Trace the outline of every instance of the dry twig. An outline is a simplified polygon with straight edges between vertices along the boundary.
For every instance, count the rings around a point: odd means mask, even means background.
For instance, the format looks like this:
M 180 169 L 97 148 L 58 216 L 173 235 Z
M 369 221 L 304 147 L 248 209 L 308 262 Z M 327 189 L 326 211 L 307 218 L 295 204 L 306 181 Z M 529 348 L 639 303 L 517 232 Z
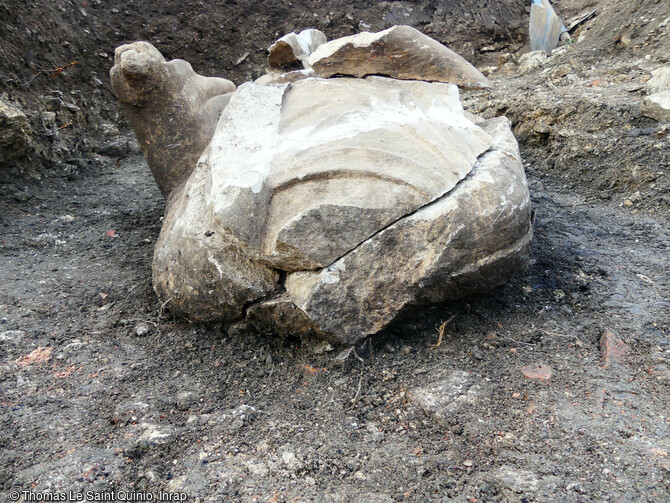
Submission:
M 165 308 L 170 301 L 172 301 L 173 297 L 171 295 L 171 297 L 167 299 L 164 303 L 162 303 L 158 311 L 158 320 L 160 321 L 161 317 L 162 318 L 164 311 Z
M 66 69 L 75 65 L 79 64 L 80 63 L 76 60 L 72 62 L 61 67 L 51 70 L 49 76 L 51 77 L 55 77 L 59 75 Z
M 438 340 L 436 344 L 431 346 L 431 348 L 435 348 L 439 347 L 442 343 L 443 339 L 444 331 L 446 327 L 456 316 L 456 314 L 455 314 L 441 324 L 438 330 Z
M 351 400 L 352 406 L 355 406 L 360 395 L 363 375 L 365 370 L 365 363 L 363 359 L 358 355 L 354 346 L 352 348 L 353 354 L 362 364 L 361 372 L 359 378 L 358 384 L 357 391 L 353 399 Z

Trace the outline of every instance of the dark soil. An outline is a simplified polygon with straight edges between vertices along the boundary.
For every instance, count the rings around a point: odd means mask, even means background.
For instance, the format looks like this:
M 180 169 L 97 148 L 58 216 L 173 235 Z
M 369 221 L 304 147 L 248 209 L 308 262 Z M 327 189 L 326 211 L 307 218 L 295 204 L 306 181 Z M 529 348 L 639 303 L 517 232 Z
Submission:
M 523 76 L 516 65 L 493 73 L 494 91 L 463 96 L 468 109 L 486 116 L 506 114 L 513 120 L 527 169 L 536 216 L 532 266 L 492 294 L 409 313 L 389 329 L 361 343 L 344 362 L 335 357 L 347 349 L 268 335 L 227 333 L 223 327 L 192 325 L 177 319 L 159 304 L 151 287 L 151 253 L 160 228 L 164 202 L 143 161 L 118 131 L 105 155 L 81 148 L 68 174 L 33 166 L 42 179 L 8 179 L 0 199 L 0 501 L 66 491 L 86 497 L 88 491 L 122 500 L 122 491 L 135 491 L 137 498 L 162 491 L 187 494 L 189 501 L 325 502 L 560 501 L 670 501 L 670 308 L 668 174 L 668 125 L 641 118 L 638 110 L 648 72 L 666 61 L 670 40 L 655 30 L 669 7 L 662 2 L 610 2 L 584 30 L 591 33 L 552 58 L 543 68 Z M 125 2 L 128 26 L 115 17 L 102 36 L 168 18 L 138 16 L 154 2 Z M 437 382 L 459 397 L 436 412 L 423 410 L 415 398 L 417 390 L 432 391 Z M 607 328 L 631 348 L 622 358 L 604 365 L 599 339 Z M 625 21 L 638 31 L 630 47 L 617 47 L 612 27 Z M 357 30 L 356 2 L 322 3 L 340 16 L 352 15 L 352 30 Z M 525 377 L 521 369 L 540 363 L 552 371 L 549 383 Z M 91 106 L 107 103 L 110 125 L 116 118 L 106 81 Z M 257 17 L 229 19 L 221 33 L 230 36 L 230 23 L 249 28 Z M 256 11 L 269 23 L 286 11 L 264 10 L 265 2 Z M 238 58 L 249 50 L 223 42 L 229 58 Z M 267 38 L 244 36 L 263 49 L 275 34 L 263 32 Z M 113 9 L 116 2 L 91 2 L 82 9 Z M 91 134 L 80 140 L 99 146 L 111 140 Z M 117 39 L 104 38 L 100 47 L 109 55 Z M 439 326 L 454 315 L 437 347 Z M 297 22 L 287 30 L 282 19 L 276 32 L 308 27 Z M 59 64 L 34 58 L 37 69 Z M 64 12 L 64 29 L 78 26 Z M 251 3 L 228 2 L 241 9 L 253 10 Z M 56 23 L 57 18 L 38 17 L 34 23 Z M 190 56 L 186 47 L 167 56 Z
M 89 164 L 90 152 L 116 156 L 119 133 L 129 133 L 129 128 L 111 92 L 108 74 L 113 62 L 115 48 L 122 44 L 139 40 L 151 41 L 168 59 L 181 58 L 190 62 L 196 71 L 205 75 L 226 77 L 238 84 L 262 76 L 267 65 L 267 47 L 284 34 L 308 28 L 320 28 L 332 39 L 366 30 L 378 31 L 396 24 L 410 24 L 459 51 L 475 62 L 479 46 L 497 42 L 504 46 L 522 47 L 526 10 L 524 0 L 502 0 L 489 7 L 487 0 L 442 2 L 337 0 L 260 0 L 211 1 L 193 0 L 36 0 L 32 2 L 0 0 L 0 97 L 21 109 L 28 117 L 31 126 L 29 147 L 24 156 L 0 169 L 0 183 L 12 186 L 11 192 L 22 192 L 23 186 L 14 187 L 17 175 L 39 180 L 44 176 L 70 176 Z

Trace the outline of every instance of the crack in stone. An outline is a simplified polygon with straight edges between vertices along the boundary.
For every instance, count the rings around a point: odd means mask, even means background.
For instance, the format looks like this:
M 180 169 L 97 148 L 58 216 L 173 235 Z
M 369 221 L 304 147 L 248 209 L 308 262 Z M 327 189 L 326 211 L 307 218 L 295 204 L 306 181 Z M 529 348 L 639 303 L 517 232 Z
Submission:
M 270 268 L 276 271 L 279 275 L 275 288 L 269 293 L 254 300 L 247 302 L 242 306 L 241 319 L 246 321 L 249 309 L 256 305 L 266 301 L 274 299 L 279 297 L 286 292 L 285 283 L 288 272 L 274 268 Z
M 327 265 L 320 269 L 307 271 L 294 271 L 297 272 L 319 272 L 330 267 L 334 264 L 353 252 L 378 235 L 405 219 L 412 216 L 423 209 L 435 204 L 447 197 L 459 187 L 463 183 L 467 180 L 473 177 L 482 159 L 488 154 L 498 149 L 492 145 L 478 157 L 471 170 L 449 190 L 425 204 L 391 222 L 371 235 L 367 238 Z

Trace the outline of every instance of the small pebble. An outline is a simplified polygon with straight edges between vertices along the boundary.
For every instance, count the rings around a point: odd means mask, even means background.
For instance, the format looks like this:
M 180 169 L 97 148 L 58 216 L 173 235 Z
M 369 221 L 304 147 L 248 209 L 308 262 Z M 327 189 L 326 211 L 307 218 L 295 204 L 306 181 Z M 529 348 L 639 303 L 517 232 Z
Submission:
M 145 336 L 146 335 L 150 332 L 150 326 L 145 322 L 141 322 L 135 326 L 134 332 L 136 336 L 141 337 Z

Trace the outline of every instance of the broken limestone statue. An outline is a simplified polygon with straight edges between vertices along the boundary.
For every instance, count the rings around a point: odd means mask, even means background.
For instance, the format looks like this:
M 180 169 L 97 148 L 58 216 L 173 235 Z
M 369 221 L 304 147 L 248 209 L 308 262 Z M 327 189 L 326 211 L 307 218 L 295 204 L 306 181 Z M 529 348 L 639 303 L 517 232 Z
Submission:
M 270 333 L 321 337 L 348 344 L 382 330 L 409 306 L 436 303 L 490 290 L 526 266 L 532 233 L 528 189 L 516 141 L 505 117 L 483 120 L 464 112 L 451 67 L 434 72 L 430 82 L 423 80 L 427 60 L 436 61 L 439 43 L 412 46 L 410 62 L 399 57 L 382 63 L 390 69 L 395 61 L 403 69 L 401 77 L 380 76 L 325 78 L 306 72 L 285 83 L 248 82 L 235 89 L 229 81 L 199 77 L 184 60 L 166 62 L 154 47 L 143 41 L 117 48 L 112 84 L 141 142 L 148 163 L 168 202 L 153 261 L 153 285 L 160 299 L 178 314 L 199 321 L 245 322 Z M 395 48 L 386 52 L 378 44 L 376 55 L 398 54 Z M 354 75 L 355 69 L 344 66 L 341 74 Z

